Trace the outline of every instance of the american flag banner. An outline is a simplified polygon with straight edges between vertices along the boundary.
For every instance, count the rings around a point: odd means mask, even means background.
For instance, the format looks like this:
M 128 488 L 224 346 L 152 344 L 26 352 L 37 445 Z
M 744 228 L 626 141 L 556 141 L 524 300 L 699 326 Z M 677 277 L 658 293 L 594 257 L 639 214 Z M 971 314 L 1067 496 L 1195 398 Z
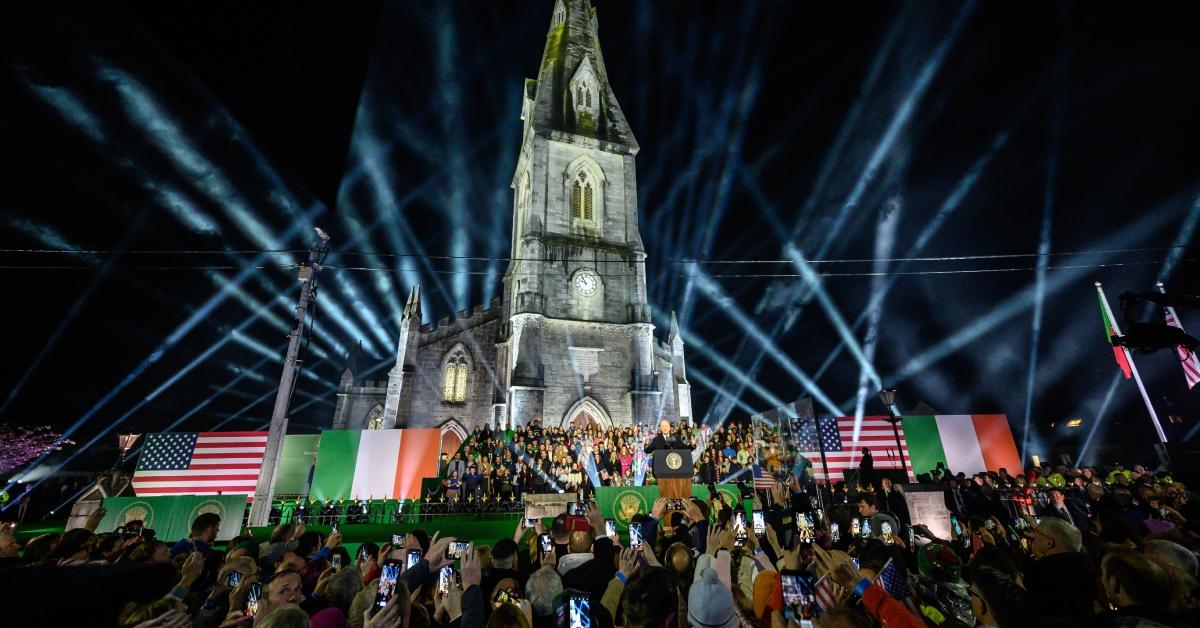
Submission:
M 753 465 L 754 477 L 754 486 L 755 490 L 769 490 L 775 485 L 775 478 L 770 472 L 763 470 L 760 465 Z
M 138 496 L 239 494 L 253 495 L 258 479 L 269 432 L 216 432 L 198 433 L 170 432 L 149 434 L 143 447 L 133 478 L 133 489 Z
M 823 614 L 835 606 L 837 598 L 834 590 L 832 582 L 827 575 L 819 579 L 815 585 L 815 595 L 817 604 Z
M 907 575 L 903 567 L 890 558 L 878 575 L 876 582 L 882 586 L 892 598 L 905 604 L 908 609 L 920 618 L 921 616 L 907 582 Z
M 821 483 L 826 480 L 826 471 L 822 463 L 821 450 L 823 446 L 829 474 L 834 481 L 844 479 L 844 471 L 857 469 L 862 455 L 861 450 L 865 447 L 871 451 L 874 469 L 900 469 L 902 459 L 909 478 L 913 478 L 913 471 L 903 427 L 898 425 L 901 451 L 896 452 L 896 440 L 892 425 L 887 417 L 863 416 L 858 438 L 854 438 L 854 417 L 821 417 L 816 420 L 817 426 L 811 420 L 801 425 L 797 435 L 798 453 L 812 461 L 812 477 Z
M 1176 347 L 1176 353 L 1181 363 L 1189 390 L 1200 382 L 1200 359 L 1193 353 L 1188 351 L 1186 347 L 1180 345 Z M 1170 326 L 1177 328 L 1183 331 L 1182 327 L 1176 316 L 1173 308 L 1167 307 L 1164 311 L 1165 323 Z

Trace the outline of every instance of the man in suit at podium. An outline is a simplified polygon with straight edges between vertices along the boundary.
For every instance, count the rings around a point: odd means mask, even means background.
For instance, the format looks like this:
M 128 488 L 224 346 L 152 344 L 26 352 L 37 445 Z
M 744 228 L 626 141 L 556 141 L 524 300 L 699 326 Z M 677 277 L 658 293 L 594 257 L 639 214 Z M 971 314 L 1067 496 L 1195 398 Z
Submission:
M 659 426 L 659 432 L 644 449 L 645 454 L 650 454 L 654 451 L 672 449 L 682 449 L 686 447 L 677 439 L 671 436 L 671 423 L 667 420 L 661 420 Z

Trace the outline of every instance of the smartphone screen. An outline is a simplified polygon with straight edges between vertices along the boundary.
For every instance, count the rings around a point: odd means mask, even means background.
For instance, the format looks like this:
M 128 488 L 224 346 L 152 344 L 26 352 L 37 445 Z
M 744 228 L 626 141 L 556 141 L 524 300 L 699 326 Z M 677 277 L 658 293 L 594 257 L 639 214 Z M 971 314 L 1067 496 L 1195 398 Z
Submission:
M 393 534 L 391 538 L 392 538 L 392 548 L 397 549 L 405 547 L 406 541 L 406 535 L 402 534 Z
M 590 603 L 590 598 L 586 595 L 571 595 L 569 601 L 569 628 L 591 628 Z
M 540 550 L 542 554 L 551 554 L 554 550 L 553 540 L 551 535 L 547 533 L 542 533 L 539 537 Z
M 881 535 L 883 539 L 886 543 L 890 543 L 892 540 L 892 527 L 890 523 L 885 521 L 886 522 L 881 523 Z
M 510 588 L 501 588 L 503 589 L 498 589 L 493 599 L 494 608 L 506 603 L 520 607 L 521 600 L 514 590 Z
M 407 553 L 406 569 L 409 569 L 417 565 L 420 561 L 422 557 L 422 552 L 418 549 L 410 549 Z
M 341 554 L 334 554 L 331 558 L 331 564 L 334 570 L 337 570 L 341 568 Z
M 752 513 L 752 519 L 753 531 L 755 535 L 760 536 L 766 534 L 765 514 L 760 510 L 754 510 Z
M 227 576 L 226 580 L 226 584 L 231 587 L 235 588 L 239 585 L 242 580 L 242 574 L 237 571 L 231 571 Z
M 962 535 L 962 529 L 957 517 L 951 514 L 951 524 L 953 531 L 955 535 L 961 537 Z
M 338 533 L 339 529 L 338 524 L 336 521 L 331 524 L 331 534 Z
M 440 570 L 439 575 L 438 589 L 443 594 L 448 591 L 450 583 L 453 579 L 453 569 L 451 566 L 447 565 Z
M 385 562 L 381 569 L 378 588 L 375 603 L 375 607 L 380 608 L 385 607 L 395 592 L 396 585 L 400 572 L 400 566 L 398 562 L 389 560 Z
M 809 513 L 802 513 L 800 517 L 800 522 L 799 535 L 802 542 L 807 543 L 811 543 L 815 538 L 815 533 L 812 515 Z
M 612 537 L 617 534 L 616 520 L 612 518 L 607 518 L 605 521 L 605 536 Z
M 447 548 L 446 558 L 453 560 L 460 559 L 469 546 L 469 542 L 451 542 Z
M 909 549 L 915 548 L 916 544 L 916 537 L 914 528 L 912 526 L 908 526 L 908 539 Z
M 864 518 L 862 522 L 862 536 L 866 537 L 870 537 L 872 533 L 871 523 L 869 519 Z
M 852 536 L 856 537 L 860 535 L 861 531 L 860 524 L 860 520 L 854 517 L 851 521 L 851 530 Z
M 247 594 L 247 598 L 246 617 L 254 617 L 257 612 L 262 594 L 262 583 L 255 582 L 250 585 Z
M 985 528 L 990 531 L 994 530 L 995 524 L 994 519 L 993 521 L 990 517 L 989 519 L 985 520 Z
M 830 530 L 831 540 L 836 544 L 840 539 L 840 525 L 836 522 L 830 523 Z
M 640 548 L 642 544 L 642 534 L 641 523 L 629 523 L 629 529 L 630 547 L 636 549 Z
M 534 518 L 527 518 L 525 521 L 525 526 L 528 528 L 535 528 L 540 519 Z
M 817 607 L 815 589 L 815 578 L 812 574 L 804 573 L 785 573 L 781 574 L 782 595 L 785 606 L 792 614 L 791 619 L 810 619 L 815 615 Z
M 745 514 L 744 512 L 738 511 L 733 514 L 733 524 L 736 529 L 741 529 L 743 532 L 747 526 Z

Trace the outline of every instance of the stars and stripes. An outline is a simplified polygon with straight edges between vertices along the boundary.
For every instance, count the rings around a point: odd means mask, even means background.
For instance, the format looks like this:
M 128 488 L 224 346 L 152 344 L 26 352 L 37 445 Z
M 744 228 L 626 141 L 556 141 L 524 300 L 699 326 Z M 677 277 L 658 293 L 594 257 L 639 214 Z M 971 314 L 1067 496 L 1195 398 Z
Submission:
M 775 485 L 775 477 L 769 472 L 763 469 L 757 464 L 753 465 L 754 475 L 754 486 L 755 490 L 769 490 Z
M 1189 352 L 1187 348 L 1179 344 L 1176 348 L 1176 353 L 1179 358 L 1185 375 L 1185 379 L 1189 390 L 1200 382 L 1200 360 L 1195 353 Z M 1165 323 L 1170 326 L 1177 328 L 1183 331 L 1181 324 L 1178 320 L 1173 309 L 1173 308 L 1164 308 Z
M 253 494 L 257 483 L 269 432 L 221 432 L 193 433 L 173 432 L 149 434 L 143 447 L 133 479 L 134 492 L 140 496 L 226 494 Z
M 910 589 L 907 583 L 907 575 L 903 567 L 890 558 L 878 575 L 876 582 L 882 586 L 892 598 L 905 604 L 908 609 L 920 618 L 921 615 L 917 608 Z
M 815 595 L 817 604 L 822 613 L 826 612 L 837 605 L 837 597 L 833 587 L 834 585 L 827 575 L 819 579 L 815 585 Z
M 898 425 L 901 451 L 896 452 L 896 437 L 888 417 L 876 416 L 863 417 L 858 437 L 854 438 L 854 417 L 820 417 L 815 422 L 811 417 L 801 423 L 796 431 L 797 453 L 812 461 L 812 476 L 821 483 L 826 479 L 825 469 L 820 455 L 823 447 L 829 474 L 835 481 L 842 478 L 845 470 L 857 468 L 860 461 L 862 448 L 867 448 L 871 451 L 874 469 L 900 469 L 902 460 L 910 480 L 913 474 L 903 427 Z

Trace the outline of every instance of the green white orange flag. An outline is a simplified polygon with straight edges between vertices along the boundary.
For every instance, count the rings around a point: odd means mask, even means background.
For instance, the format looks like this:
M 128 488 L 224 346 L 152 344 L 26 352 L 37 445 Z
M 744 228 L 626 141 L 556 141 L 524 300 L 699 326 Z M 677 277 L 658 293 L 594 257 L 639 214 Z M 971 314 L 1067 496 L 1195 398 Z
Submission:
M 1100 304 L 1102 319 L 1104 324 L 1106 341 L 1110 344 L 1113 351 L 1116 362 L 1124 374 L 1125 379 L 1130 379 L 1132 375 L 1131 368 L 1125 348 L 1117 345 L 1112 345 L 1111 338 L 1120 335 L 1119 329 L 1112 319 L 1112 315 L 1100 283 L 1095 283 Z

